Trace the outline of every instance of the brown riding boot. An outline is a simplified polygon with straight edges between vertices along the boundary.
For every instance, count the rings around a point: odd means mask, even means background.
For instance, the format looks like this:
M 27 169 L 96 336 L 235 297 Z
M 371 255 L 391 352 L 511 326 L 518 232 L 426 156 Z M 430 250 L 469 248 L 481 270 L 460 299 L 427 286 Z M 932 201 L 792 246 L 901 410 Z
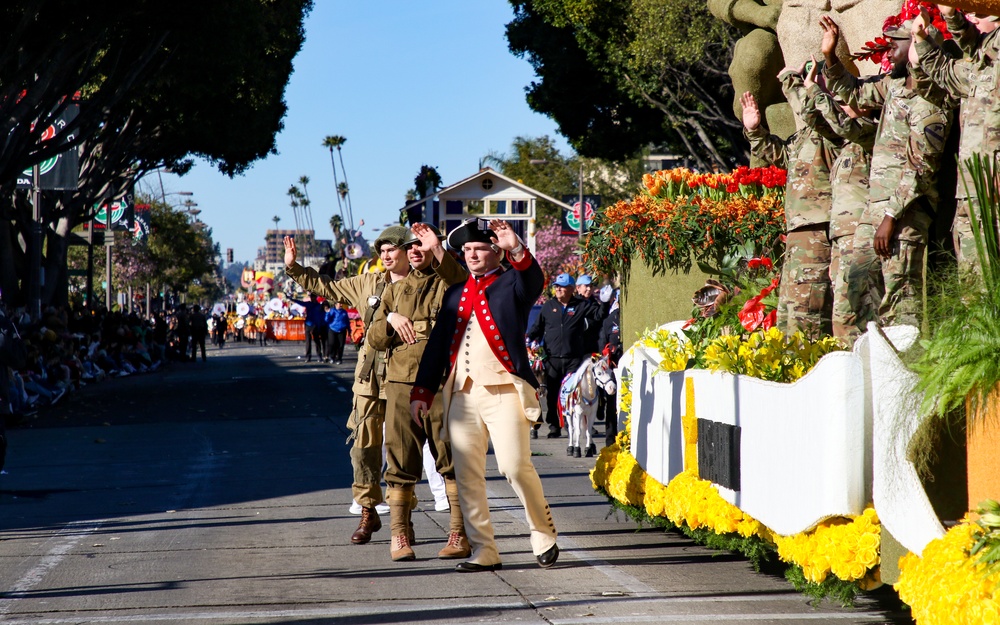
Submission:
M 382 526 L 380 518 L 378 513 L 374 507 L 363 507 L 360 522 L 357 529 L 351 537 L 351 542 L 355 544 L 367 544 L 371 539 L 372 534 L 380 530 Z
M 405 486 L 389 486 L 387 494 L 387 501 L 390 507 L 390 518 L 391 538 L 390 553 L 392 561 L 415 560 L 415 554 L 411 546 L 411 518 L 413 491 L 413 485 Z
M 454 478 L 445 477 L 446 492 L 450 507 L 450 523 L 448 540 L 446 546 L 439 551 L 438 558 L 445 559 L 468 558 L 471 554 L 471 548 L 464 531 L 464 521 L 459 502 L 457 483 Z

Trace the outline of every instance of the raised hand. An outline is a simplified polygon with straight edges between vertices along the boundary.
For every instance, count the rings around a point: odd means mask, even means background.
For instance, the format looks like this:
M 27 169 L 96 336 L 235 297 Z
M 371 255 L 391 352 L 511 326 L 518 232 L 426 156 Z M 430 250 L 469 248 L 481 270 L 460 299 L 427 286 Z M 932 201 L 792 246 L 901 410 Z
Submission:
M 755 99 L 752 93 L 748 91 L 741 94 L 740 101 L 742 109 L 742 118 L 743 124 L 746 130 L 751 131 L 757 128 L 761 122 L 761 115 Z
M 512 251 L 523 245 L 520 239 L 506 221 L 495 219 L 490 221 L 490 229 L 497 235 L 492 239 L 493 243 L 503 250 L 508 251 Z
M 295 263 L 297 255 L 296 245 L 294 239 L 287 235 L 283 237 L 284 250 L 285 248 L 284 257 L 284 262 L 287 268 Z
M 833 64 L 832 59 L 837 58 L 835 53 L 839 37 L 839 28 L 832 18 L 825 15 L 820 18 L 819 24 L 824 33 L 821 42 L 821 51 L 829 65 Z

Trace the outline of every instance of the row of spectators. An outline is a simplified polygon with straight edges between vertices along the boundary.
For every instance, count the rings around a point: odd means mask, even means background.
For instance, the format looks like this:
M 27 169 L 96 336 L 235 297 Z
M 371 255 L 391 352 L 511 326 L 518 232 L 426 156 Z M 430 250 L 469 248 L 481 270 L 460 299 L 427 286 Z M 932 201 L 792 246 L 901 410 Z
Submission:
M 38 408 L 57 403 L 65 394 L 88 384 L 115 377 L 122 377 L 155 370 L 168 360 L 187 361 L 180 344 L 188 339 L 179 335 L 187 324 L 187 311 L 181 308 L 168 314 L 159 313 L 149 320 L 136 314 L 79 308 L 73 309 L 48 307 L 39 320 L 33 321 L 22 311 L 7 312 L 0 303 L 0 417 L 9 422 L 15 422 L 34 413 Z

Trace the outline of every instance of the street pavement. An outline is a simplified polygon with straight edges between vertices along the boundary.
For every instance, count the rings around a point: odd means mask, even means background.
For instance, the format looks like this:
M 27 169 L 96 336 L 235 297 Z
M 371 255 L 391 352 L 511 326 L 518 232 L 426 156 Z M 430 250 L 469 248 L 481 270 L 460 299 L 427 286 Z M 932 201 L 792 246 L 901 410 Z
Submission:
M 370 544 L 358 546 L 348 541 L 359 519 L 349 514 L 351 471 L 345 438 L 355 354 L 349 345 L 344 366 L 302 361 L 302 343 L 263 347 L 229 343 L 223 351 L 211 348 L 207 362 L 175 364 L 156 372 L 92 384 L 66 397 L 62 403 L 11 429 L 6 473 L 0 477 L 0 622 L 14 624 L 166 623 L 207 624 L 586 623 L 818 623 L 863 624 L 911 622 L 890 591 L 875 592 L 848 609 L 826 602 L 814 606 L 776 573 L 755 573 L 744 558 L 699 547 L 678 533 L 638 527 L 591 490 L 588 474 L 594 459 L 565 456 L 566 439 L 532 441 L 533 453 L 560 536 L 561 559 L 553 569 L 540 570 L 531 553 L 522 508 L 490 455 L 488 474 L 492 514 L 504 565 L 499 573 L 454 573 L 455 562 L 433 558 L 445 542 L 449 513 L 435 511 L 426 481 L 417 487 L 421 510 L 414 513 L 417 561 L 394 563 L 389 558 L 388 517 Z

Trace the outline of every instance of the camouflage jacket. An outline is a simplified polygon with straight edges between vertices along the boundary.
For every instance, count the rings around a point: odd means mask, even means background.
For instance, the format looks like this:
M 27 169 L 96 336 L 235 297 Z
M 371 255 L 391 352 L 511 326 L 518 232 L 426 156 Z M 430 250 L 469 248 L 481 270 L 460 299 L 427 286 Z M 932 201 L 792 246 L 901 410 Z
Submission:
M 932 84 L 926 76 L 917 70 L 909 70 L 915 88 L 907 88 L 907 78 L 893 78 L 888 74 L 857 78 L 847 72 L 842 63 L 824 69 L 828 87 L 845 101 L 860 108 L 882 109 L 874 145 L 869 180 L 869 204 L 884 211 L 885 215 L 898 219 L 915 201 L 925 198 L 931 210 L 936 210 L 938 199 L 936 184 L 944 147 L 953 117 L 946 94 Z
M 391 292 L 383 297 L 383 305 L 377 310 L 366 339 L 373 349 L 387 350 L 387 380 L 394 382 L 413 383 L 428 339 L 441 307 L 445 291 L 452 285 L 466 280 L 469 273 L 447 252 L 441 263 L 423 270 L 412 269 L 407 277 L 395 284 Z M 389 312 L 397 313 L 410 319 L 418 341 L 411 345 L 402 341 L 386 319 Z
M 928 40 L 915 43 L 920 60 L 920 66 L 935 82 L 952 97 L 961 100 L 959 120 L 961 131 L 958 160 L 961 169 L 956 191 L 956 198 L 966 198 L 975 193 L 975 188 L 968 174 L 966 162 L 974 153 L 980 153 L 985 157 L 995 158 L 1000 148 L 1000 72 L 1000 65 L 991 61 L 983 48 L 977 48 L 971 57 L 960 59 L 951 59 Z M 985 41 L 997 41 L 995 37 Z
M 786 231 L 790 232 L 806 226 L 829 223 L 830 219 L 832 199 L 830 172 L 843 140 L 835 135 L 812 104 L 811 100 L 801 87 L 801 77 L 787 71 L 782 77 L 786 93 L 797 98 L 801 106 L 800 115 L 804 127 L 785 140 L 772 134 L 762 125 L 752 130 L 745 130 L 745 135 L 750 142 L 752 154 L 767 164 L 787 168 L 787 177 L 785 200 Z
M 813 85 L 808 90 L 814 106 L 821 114 L 826 122 L 845 142 L 831 169 L 832 205 L 830 225 L 830 238 L 853 235 L 867 203 L 870 165 L 877 125 L 871 118 L 852 118 L 838 105 L 830 94 Z
M 388 280 L 388 273 L 383 272 L 363 274 L 336 280 L 309 267 L 304 267 L 297 262 L 285 269 L 285 273 L 306 290 L 312 291 L 325 298 L 342 301 L 357 309 L 363 319 L 374 302 L 380 283 L 386 283 L 381 296 L 381 301 L 395 288 Z M 384 371 L 379 375 L 371 375 L 367 381 L 360 380 L 360 373 L 368 349 L 367 338 L 359 351 L 353 393 L 367 397 L 376 397 L 385 398 L 385 393 L 380 381 L 384 378 Z
M 1000 30 L 995 30 L 989 33 L 983 34 L 967 20 L 961 12 L 957 11 L 944 19 L 947 28 L 965 58 L 970 58 L 974 60 L 984 59 L 991 63 L 997 57 L 997 53 L 1000 48 Z

